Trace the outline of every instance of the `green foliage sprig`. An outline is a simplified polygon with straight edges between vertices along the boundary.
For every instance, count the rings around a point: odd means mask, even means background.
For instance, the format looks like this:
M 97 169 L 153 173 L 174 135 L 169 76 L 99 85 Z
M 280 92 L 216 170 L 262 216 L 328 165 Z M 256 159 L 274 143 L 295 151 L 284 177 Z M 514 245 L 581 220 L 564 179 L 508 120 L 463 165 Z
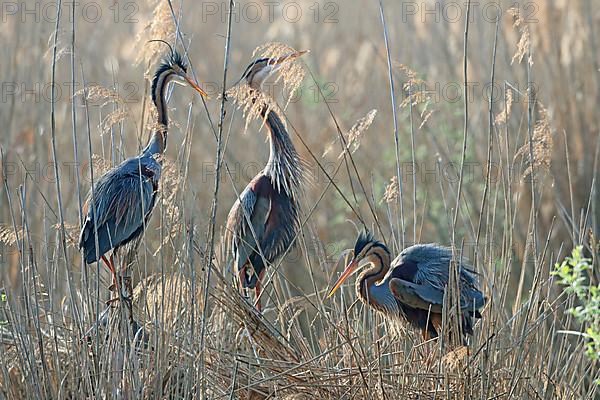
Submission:
M 564 261 L 555 265 L 555 269 L 551 274 L 560 278 L 559 284 L 563 286 L 566 293 L 574 295 L 578 299 L 579 305 L 568 310 L 586 329 L 580 334 L 586 338 L 586 352 L 589 358 L 594 361 L 600 361 L 600 284 L 595 286 L 589 282 L 587 275 L 587 271 L 592 269 L 591 260 L 583 257 L 581 245 L 572 250 L 571 256 L 566 257 Z M 600 379 L 595 382 L 600 385 Z

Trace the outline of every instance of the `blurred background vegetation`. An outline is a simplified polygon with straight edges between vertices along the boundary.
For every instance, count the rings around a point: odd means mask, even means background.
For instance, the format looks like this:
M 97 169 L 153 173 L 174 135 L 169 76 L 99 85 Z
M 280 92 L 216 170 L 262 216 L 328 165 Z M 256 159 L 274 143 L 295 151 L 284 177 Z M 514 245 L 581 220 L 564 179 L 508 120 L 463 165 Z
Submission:
M 466 153 L 455 241 L 482 274 L 482 285 L 488 297 L 498 297 L 504 323 L 529 299 L 548 299 L 562 292 L 549 278 L 553 266 L 580 244 L 592 267 L 586 275 L 591 285 L 599 283 L 597 238 L 600 233 L 600 199 L 597 187 L 600 144 L 600 58 L 598 50 L 600 12 L 592 0 L 483 1 L 471 4 L 466 62 L 468 95 L 465 100 L 463 67 L 466 6 L 463 2 L 431 1 L 384 1 L 392 65 L 389 70 L 378 1 L 338 1 L 282 2 L 239 1 L 234 12 L 227 83 L 233 86 L 253 56 L 254 48 L 268 42 L 279 42 L 311 52 L 302 58 L 308 75 L 285 109 L 289 132 L 303 157 L 308 161 L 313 178 L 303 202 L 307 221 L 300 246 L 291 252 L 276 275 L 274 287 L 288 283 L 289 294 L 322 298 L 343 250 L 353 244 L 360 218 L 397 253 L 407 245 L 424 241 L 451 245 L 465 127 L 465 102 L 468 106 Z M 192 92 L 176 88 L 169 104 L 171 121 L 162 206 L 153 217 L 140 252 L 143 266 L 133 271 L 136 282 L 155 272 L 187 272 L 183 248 L 191 229 L 200 247 L 205 247 L 214 188 L 216 143 L 213 127 L 218 122 L 228 1 L 78 1 L 76 6 L 63 2 L 57 31 L 55 1 L 27 1 L 2 4 L 0 69 L 2 76 L 1 134 L 3 191 L 0 197 L 1 287 L 10 288 L 16 298 L 27 298 L 27 286 L 43 285 L 48 307 L 65 307 L 65 299 L 74 295 L 67 282 L 80 289 L 87 282 L 75 244 L 80 227 L 79 200 L 90 188 L 90 161 L 95 165 L 95 176 L 137 152 L 147 140 L 153 111 L 148 92 L 152 71 L 165 48 L 147 41 L 155 38 L 185 44 L 196 78 L 211 95 L 206 108 Z M 268 156 L 265 131 L 256 120 L 247 125 L 233 102 L 228 102 L 225 129 L 227 140 L 224 158 L 232 173 L 222 175 L 215 226 L 219 232 L 238 193 L 263 166 Z M 56 81 L 56 141 L 68 245 L 66 256 L 61 250 L 50 124 L 52 43 L 57 40 Z M 336 125 L 351 143 L 352 157 L 339 157 L 343 149 Z M 350 130 L 358 120 L 375 115 L 369 128 Z M 36 262 L 35 272 L 19 250 L 30 247 Z M 286 93 L 275 85 L 271 92 L 284 107 Z M 394 82 L 395 114 L 390 101 L 390 71 Z M 308 318 L 301 323 L 304 332 L 315 329 Z M 397 121 L 397 155 L 394 117 Z

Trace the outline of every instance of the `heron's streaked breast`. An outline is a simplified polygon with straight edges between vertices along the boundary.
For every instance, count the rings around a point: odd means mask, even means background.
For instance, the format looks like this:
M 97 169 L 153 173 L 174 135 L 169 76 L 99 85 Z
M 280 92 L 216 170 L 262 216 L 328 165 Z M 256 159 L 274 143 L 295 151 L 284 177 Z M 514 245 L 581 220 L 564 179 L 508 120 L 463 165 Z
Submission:
M 388 285 L 385 281 L 380 284 L 375 284 L 370 287 L 368 293 L 370 304 L 374 307 L 387 314 L 394 315 L 399 315 L 400 311 L 398 304 Z

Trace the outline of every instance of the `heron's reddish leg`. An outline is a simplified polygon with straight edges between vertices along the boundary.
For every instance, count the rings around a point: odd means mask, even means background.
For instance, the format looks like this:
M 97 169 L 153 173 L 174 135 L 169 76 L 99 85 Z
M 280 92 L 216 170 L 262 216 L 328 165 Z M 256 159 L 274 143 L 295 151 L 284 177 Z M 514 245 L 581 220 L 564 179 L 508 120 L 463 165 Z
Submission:
M 246 272 L 246 266 L 243 266 L 238 272 L 238 277 L 240 286 L 240 290 L 243 291 L 244 289 L 245 280 Z
M 102 259 L 109 269 L 112 275 L 113 280 L 112 285 L 109 286 L 110 291 L 116 284 L 116 272 L 114 267 L 113 256 L 111 253 L 110 260 L 106 258 L 103 254 Z
M 107 266 L 110 270 L 112 273 L 112 267 L 109 261 L 106 257 L 106 256 L 102 255 L 104 256 L 101 256 L 101 258 L 103 261 Z
M 432 325 L 436 331 L 438 336 L 441 336 L 442 332 L 443 323 L 442 316 L 441 314 L 432 314 L 431 321 Z
M 430 318 L 429 322 L 430 324 L 434 329 L 437 334 L 438 338 L 441 334 L 442 328 L 442 315 L 440 314 L 435 313 L 431 313 L 429 318 Z M 429 327 L 427 325 L 422 331 L 422 333 L 424 341 L 428 341 L 428 340 L 432 339 L 433 335 L 431 335 L 429 331 Z
M 110 285 L 108 289 L 112 292 L 119 289 L 118 286 L 116 271 L 114 264 L 114 256 L 112 253 L 109 259 L 106 258 L 106 256 L 102 256 L 102 259 L 106 264 L 111 272 L 113 281 L 111 285 Z M 115 301 L 119 300 L 119 297 L 118 297 L 108 300 L 106 304 L 109 305 L 113 304 Z
M 424 342 L 428 341 L 431 337 L 428 331 L 427 326 L 426 328 L 422 330 L 422 334 L 423 340 Z
M 259 312 L 262 312 L 261 298 L 260 298 L 262 290 L 261 284 L 264 276 L 265 270 L 263 269 L 259 274 L 255 288 L 255 304 L 254 304 L 256 308 Z

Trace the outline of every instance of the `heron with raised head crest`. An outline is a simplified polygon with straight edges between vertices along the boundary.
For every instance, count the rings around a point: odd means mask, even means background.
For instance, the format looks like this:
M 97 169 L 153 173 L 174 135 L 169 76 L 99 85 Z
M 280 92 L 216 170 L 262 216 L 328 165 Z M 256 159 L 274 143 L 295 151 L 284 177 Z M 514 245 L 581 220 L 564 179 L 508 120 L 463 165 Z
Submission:
M 391 254 L 386 245 L 376 239 L 367 231 L 362 231 L 357 238 L 353 252 L 353 257 L 327 296 L 332 296 L 348 277 L 362 270 L 355 283 L 355 290 L 358 297 L 362 302 L 389 318 L 407 321 L 412 326 L 420 330 L 425 340 L 439 336 L 442 329 L 442 310 L 444 302 L 444 296 L 450 281 L 450 266 L 452 259 L 452 249 L 435 244 L 420 244 L 411 246 L 405 249 L 391 262 Z M 478 276 L 464 260 L 460 260 L 458 267 L 460 287 L 460 309 L 462 317 L 462 328 L 461 337 L 473 333 L 474 318 L 481 318 L 480 311 L 485 304 L 485 297 L 478 287 Z
M 157 126 L 154 130 L 148 143 L 139 155 L 128 159 L 111 169 L 99 178 L 90 192 L 84 205 L 85 220 L 81 231 L 79 243 L 86 264 L 90 264 L 102 259 L 111 272 L 113 280 L 112 290 L 117 283 L 117 273 L 113 257 L 117 251 L 127 245 L 136 246 L 150 218 L 157 196 L 162 169 L 161 157 L 166 147 L 168 128 L 168 121 L 166 100 L 167 86 L 172 82 L 190 86 L 203 96 L 207 94 L 187 75 L 187 66 L 182 56 L 167 43 L 160 41 L 170 47 L 170 54 L 162 60 L 155 72 L 151 86 L 153 102 L 157 109 Z M 112 250 L 110 257 L 105 255 Z
M 256 308 L 261 311 L 261 288 L 266 266 L 278 260 L 293 242 L 295 236 L 300 230 L 300 210 L 299 197 L 302 190 L 303 178 L 303 163 L 290 138 L 284 124 L 276 111 L 272 110 L 265 104 L 259 104 L 261 116 L 267 128 L 270 150 L 268 162 L 262 171 L 256 175 L 241 193 L 229 212 L 226 227 L 226 237 L 233 261 L 233 270 L 237 275 L 242 293 L 254 288 Z M 301 51 L 274 58 L 260 58 L 253 61 L 246 69 L 240 81 L 245 80 L 252 91 L 260 91 L 266 79 L 274 73 L 285 63 L 295 59 L 306 52 Z

